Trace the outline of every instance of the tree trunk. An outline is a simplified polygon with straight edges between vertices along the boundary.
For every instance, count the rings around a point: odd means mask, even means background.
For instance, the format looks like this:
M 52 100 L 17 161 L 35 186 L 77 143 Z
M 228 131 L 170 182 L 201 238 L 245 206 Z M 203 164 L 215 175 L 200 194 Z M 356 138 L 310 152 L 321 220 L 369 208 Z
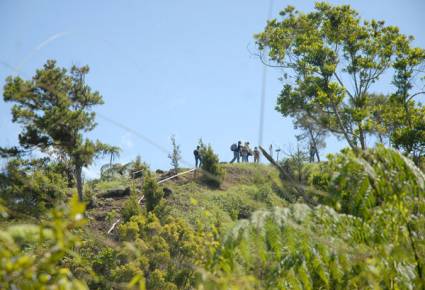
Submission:
M 366 150 L 366 146 L 365 133 L 363 129 L 361 124 L 359 122 L 358 128 L 359 126 L 359 139 L 361 147 L 362 150 Z
M 304 193 L 304 186 L 300 186 L 293 178 L 286 168 L 285 168 L 276 162 L 270 154 L 267 153 L 262 146 L 259 146 L 259 148 L 265 158 L 274 166 L 279 170 L 280 174 L 280 178 L 281 178 L 283 182 L 287 182 L 294 188 L 296 196 L 302 197 L 307 204 L 313 206 L 315 206 L 319 203 L 313 199 L 308 195 Z M 294 202 L 291 197 L 284 194 L 285 198 L 286 199 L 291 202 Z
M 78 165 L 76 165 L 75 170 L 75 174 L 77 186 L 78 197 L 80 202 L 84 201 L 83 200 L 83 189 L 82 172 L 82 166 Z
M 410 243 L 414 256 L 416 263 L 416 269 L 420 282 L 421 280 L 422 285 L 421 289 L 425 289 L 425 285 L 423 283 L 424 279 L 423 278 L 423 273 L 421 261 L 413 239 L 413 233 L 412 228 L 408 220 L 406 223 L 406 225 L 408 230 L 408 234 Z
M 353 150 L 353 151 L 357 152 L 357 147 L 350 138 L 346 128 L 343 123 L 342 119 L 339 113 L 338 109 L 336 105 L 333 101 L 333 99 L 330 94 L 328 94 L 331 98 L 332 99 L 331 102 L 332 109 L 334 112 L 338 125 L 342 131 L 343 134 L 348 144 Z

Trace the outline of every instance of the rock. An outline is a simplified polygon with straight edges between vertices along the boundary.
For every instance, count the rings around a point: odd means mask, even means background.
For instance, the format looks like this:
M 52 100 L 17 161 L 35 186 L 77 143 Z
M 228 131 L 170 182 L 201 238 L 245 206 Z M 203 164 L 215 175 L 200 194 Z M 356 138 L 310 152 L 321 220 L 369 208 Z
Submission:
M 172 189 L 168 188 L 169 187 L 165 187 L 163 188 L 164 198 L 166 198 L 172 194 L 173 193 Z
M 129 196 L 131 191 L 130 188 L 131 187 L 120 187 L 116 188 L 110 189 L 97 195 L 98 197 L 105 198 L 118 198 L 122 197 Z
M 94 216 L 95 220 L 100 221 L 105 221 L 106 219 L 106 214 L 104 213 L 98 213 L 100 214 L 95 214 Z
M 91 197 L 88 202 L 86 206 L 87 209 L 92 209 L 96 207 L 97 205 L 97 201 L 95 197 Z

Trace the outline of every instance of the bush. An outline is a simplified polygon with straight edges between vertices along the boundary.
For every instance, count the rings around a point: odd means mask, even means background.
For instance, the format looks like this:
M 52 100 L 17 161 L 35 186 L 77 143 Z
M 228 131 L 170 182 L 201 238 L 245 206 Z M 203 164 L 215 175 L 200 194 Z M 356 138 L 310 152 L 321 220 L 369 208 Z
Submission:
M 19 159 L 14 159 L 9 161 L 6 167 L 6 173 L 1 175 L 0 193 L 5 202 L 6 206 L 13 212 L 21 213 L 38 216 L 57 204 L 57 202 L 63 199 L 66 188 L 66 180 L 62 175 L 50 170 L 42 160 L 37 160 L 27 161 Z
M 16 226 L 4 228 L 0 229 L 0 255 L 1 259 L 0 268 L 0 289 L 88 289 L 85 283 L 76 279 L 71 271 L 64 263 L 65 258 L 70 255 L 77 256 L 73 250 L 79 243 L 79 237 L 73 232 L 84 224 L 84 220 L 82 214 L 85 206 L 78 202 L 76 195 L 71 201 L 69 207 L 61 209 L 55 209 L 51 211 L 51 219 L 48 221 L 43 221 L 37 225 L 21 225 L 17 230 Z
M 135 160 L 136 161 L 133 161 L 131 170 L 130 175 L 130 177 L 135 179 L 143 177 L 149 170 L 149 166 L 144 162 L 143 163 L 140 156 L 137 156 Z
M 215 154 L 211 146 L 212 145 L 204 146 L 201 142 L 201 147 L 200 154 L 202 159 L 201 166 L 203 173 L 203 180 L 208 184 L 215 187 L 220 187 L 224 177 L 224 169 L 220 166 L 219 161 L 218 155 Z
M 150 174 L 148 174 L 145 179 L 143 189 L 144 196 L 146 204 L 146 208 L 148 212 L 152 211 L 160 202 L 163 196 L 163 191 L 158 184 L 155 178 Z
M 131 263 L 123 265 L 121 265 L 116 267 L 112 272 L 112 277 L 113 281 L 121 283 L 124 282 L 129 282 L 137 275 L 143 275 L 143 273 L 135 264 Z
M 242 289 L 371 289 L 379 284 L 379 289 L 391 289 L 393 283 L 398 289 L 407 289 L 415 285 L 414 260 L 407 255 L 399 262 L 388 249 L 388 244 L 383 244 L 381 250 L 370 244 L 370 238 L 375 232 L 359 218 L 336 213 L 332 208 L 322 206 L 312 209 L 303 204 L 294 204 L 287 208 L 276 208 L 270 211 L 256 211 L 249 220 L 240 221 L 226 236 L 210 267 L 210 272 L 203 273 L 200 289 L 238 289 L 239 283 L 247 277 L 253 279 L 249 286 Z
M 119 226 L 119 234 L 120 240 L 125 241 L 133 241 L 138 237 L 139 233 L 139 228 L 137 223 L 133 221 L 129 221 Z
M 94 271 L 103 275 L 108 276 L 109 276 L 116 265 L 116 258 L 117 254 L 115 250 L 111 248 L 107 247 L 105 248 L 104 248 L 94 257 L 92 265 Z
M 210 248 L 214 246 L 211 236 L 202 234 L 202 232 L 193 230 L 186 222 L 181 219 L 175 218 L 167 218 L 162 224 L 152 211 L 145 215 L 133 216 L 130 221 L 120 225 L 119 230 L 120 241 L 132 241 L 135 243 L 128 249 L 134 249 L 133 256 L 129 255 L 127 259 L 122 259 L 113 272 L 114 279 L 119 282 L 129 281 L 127 279 L 137 271 L 131 267 L 127 268 L 121 266 L 131 261 L 137 261 L 139 268 L 145 273 L 139 273 L 140 276 L 146 277 L 146 283 L 147 289 L 193 289 L 195 281 L 195 267 L 202 265 L 207 261 L 211 252 Z
M 138 204 L 138 199 L 136 195 L 135 194 L 131 194 L 129 198 L 124 202 L 124 205 L 122 209 L 121 208 L 121 213 L 122 217 L 125 222 L 129 221 L 132 216 L 135 216 L 141 214 L 141 207 L 139 203 Z

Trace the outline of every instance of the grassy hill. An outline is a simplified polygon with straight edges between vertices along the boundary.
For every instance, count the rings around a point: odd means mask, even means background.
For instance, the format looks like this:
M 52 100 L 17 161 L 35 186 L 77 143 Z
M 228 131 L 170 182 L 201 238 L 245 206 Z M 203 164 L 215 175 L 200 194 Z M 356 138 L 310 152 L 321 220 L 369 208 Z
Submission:
M 194 227 L 198 223 L 219 225 L 220 230 L 225 231 L 240 219 L 249 217 L 255 210 L 277 206 L 283 206 L 287 203 L 279 196 L 283 190 L 277 171 L 269 165 L 253 164 L 224 164 L 225 176 L 221 188 L 209 187 L 200 180 L 201 171 L 193 172 L 172 179 L 162 184 L 167 193 L 160 208 L 156 212 L 159 217 L 169 216 L 175 218 L 181 218 Z M 120 218 L 128 196 L 115 198 L 108 198 L 96 197 L 96 206 L 88 210 L 87 215 L 90 220 L 91 227 L 101 233 L 105 233 L 116 219 Z M 139 181 L 122 178 L 109 181 L 100 181 L 93 186 L 94 196 L 118 188 L 132 187 L 137 195 L 141 196 Z M 172 173 L 164 173 L 155 175 L 158 180 L 165 178 Z

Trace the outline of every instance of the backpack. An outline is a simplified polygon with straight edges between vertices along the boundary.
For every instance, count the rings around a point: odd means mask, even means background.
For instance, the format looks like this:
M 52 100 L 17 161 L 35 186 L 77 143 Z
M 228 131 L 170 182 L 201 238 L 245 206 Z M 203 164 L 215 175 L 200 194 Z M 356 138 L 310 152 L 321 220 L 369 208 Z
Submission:
M 236 151 L 238 147 L 236 143 L 235 143 L 231 145 L 230 150 L 232 151 Z

